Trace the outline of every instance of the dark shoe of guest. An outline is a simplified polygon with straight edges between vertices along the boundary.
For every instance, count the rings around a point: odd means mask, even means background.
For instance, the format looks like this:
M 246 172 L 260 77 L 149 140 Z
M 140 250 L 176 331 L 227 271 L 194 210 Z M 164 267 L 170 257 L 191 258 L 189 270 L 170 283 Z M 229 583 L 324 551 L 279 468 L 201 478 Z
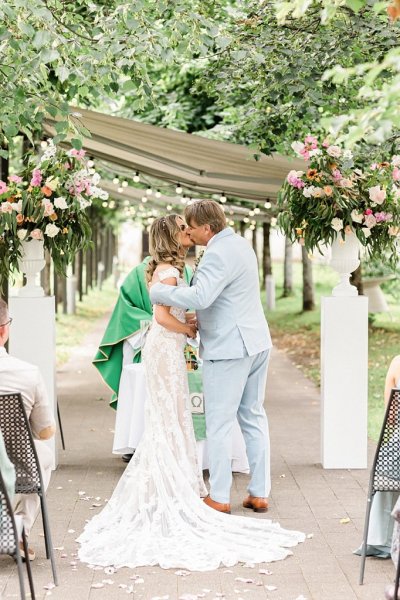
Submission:
M 243 501 L 243 507 L 251 509 L 255 512 L 263 513 L 268 511 L 268 499 L 263 497 L 254 497 L 250 495 Z
M 133 453 L 127 453 L 122 455 L 122 460 L 127 463 L 129 463 L 133 455 Z
M 211 508 L 212 508 L 220 512 L 228 514 L 231 514 L 231 508 L 229 503 L 220 503 L 213 500 L 212 500 L 210 496 L 208 496 L 203 499 L 204 503 Z
M 28 547 L 28 551 L 29 561 L 31 561 L 35 560 L 36 556 L 35 551 L 30 547 Z M 19 545 L 20 554 L 23 561 L 25 561 L 26 558 L 24 549 L 23 542 L 20 542 Z

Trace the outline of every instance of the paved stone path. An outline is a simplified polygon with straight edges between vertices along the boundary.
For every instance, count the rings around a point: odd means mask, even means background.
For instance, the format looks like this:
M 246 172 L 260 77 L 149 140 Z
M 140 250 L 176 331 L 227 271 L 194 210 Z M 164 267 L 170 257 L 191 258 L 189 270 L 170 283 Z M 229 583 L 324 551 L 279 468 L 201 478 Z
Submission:
M 105 326 L 103 320 L 58 374 L 58 389 L 67 449 L 59 452 L 59 467 L 53 475 L 48 494 L 48 502 L 60 581 L 59 588 L 46 590 L 45 586 L 52 581 L 49 561 L 45 559 L 44 543 L 40 518 L 36 522 L 31 535 L 31 544 L 38 554 L 33 569 L 37 599 L 50 598 L 56 600 L 114 600 L 132 597 L 138 600 L 193 600 L 197 598 L 231 600 L 378 600 L 383 597 L 384 586 L 394 578 L 394 568 L 390 560 L 368 559 L 364 586 L 357 585 L 359 558 L 352 555 L 352 550 L 359 545 L 363 525 L 368 475 L 367 471 L 323 470 L 319 462 L 319 390 L 299 372 L 283 353 L 274 351 L 271 363 L 265 404 L 270 421 L 272 452 L 272 491 L 269 518 L 276 519 L 285 527 L 301 530 L 313 536 L 294 549 L 294 555 L 283 561 L 267 565 L 242 566 L 205 573 L 184 574 L 153 567 L 133 570 L 122 569 L 115 573 L 105 573 L 103 569 L 93 570 L 77 561 L 75 539 L 85 523 L 99 508 L 110 495 L 124 468 L 121 459 L 111 454 L 114 420 L 114 413 L 108 406 L 108 391 L 90 362 Z M 15 566 L 7 556 L 0 559 L 0 599 L 19 598 Z M 249 514 L 241 506 L 247 480 L 247 475 L 237 474 L 233 480 L 232 507 L 235 514 Z M 270 575 L 259 573 L 260 569 L 272 571 Z M 346 525 L 339 522 L 344 518 L 351 519 Z M 370 458 L 374 450 L 370 444 Z M 91 587 L 97 583 L 104 587 Z

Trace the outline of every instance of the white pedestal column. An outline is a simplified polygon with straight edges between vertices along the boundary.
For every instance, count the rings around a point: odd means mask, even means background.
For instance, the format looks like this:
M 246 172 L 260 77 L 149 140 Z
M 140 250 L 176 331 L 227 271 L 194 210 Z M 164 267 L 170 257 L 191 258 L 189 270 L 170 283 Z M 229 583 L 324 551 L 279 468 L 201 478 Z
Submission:
M 354 297 L 323 297 L 321 304 L 321 460 L 323 468 L 367 468 L 367 420 L 368 398 L 368 299 L 362 295 Z
M 50 406 L 57 424 L 56 405 L 56 379 L 55 328 L 55 304 L 54 297 L 9 297 L 9 312 L 14 320 L 10 328 L 9 351 L 10 355 L 38 366 L 45 382 L 48 394 Z M 53 469 L 57 466 L 58 462 L 56 442 L 56 435 L 46 442 L 52 450 L 54 461 Z

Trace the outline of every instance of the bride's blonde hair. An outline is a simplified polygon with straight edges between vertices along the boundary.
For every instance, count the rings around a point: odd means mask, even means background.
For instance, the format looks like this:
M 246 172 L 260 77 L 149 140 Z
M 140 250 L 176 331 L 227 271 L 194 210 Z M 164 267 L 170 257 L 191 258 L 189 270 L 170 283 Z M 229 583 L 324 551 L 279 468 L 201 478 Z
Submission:
M 184 255 L 183 248 L 179 241 L 179 236 L 181 230 L 176 219 L 181 216 L 173 213 L 169 215 L 155 219 L 150 227 L 149 238 L 149 248 L 151 259 L 148 264 L 146 272 L 146 279 L 149 284 L 157 267 L 161 263 L 168 263 L 172 266 L 177 268 L 182 276 L 184 268 Z

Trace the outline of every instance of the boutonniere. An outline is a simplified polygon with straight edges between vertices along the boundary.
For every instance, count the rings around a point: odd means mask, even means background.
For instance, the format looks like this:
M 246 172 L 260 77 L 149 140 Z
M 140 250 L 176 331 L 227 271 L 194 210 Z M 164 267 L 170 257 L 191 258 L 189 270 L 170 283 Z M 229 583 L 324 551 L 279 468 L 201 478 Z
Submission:
M 202 250 L 196 258 L 194 262 L 194 266 L 193 275 L 194 275 L 204 254 L 205 250 Z

